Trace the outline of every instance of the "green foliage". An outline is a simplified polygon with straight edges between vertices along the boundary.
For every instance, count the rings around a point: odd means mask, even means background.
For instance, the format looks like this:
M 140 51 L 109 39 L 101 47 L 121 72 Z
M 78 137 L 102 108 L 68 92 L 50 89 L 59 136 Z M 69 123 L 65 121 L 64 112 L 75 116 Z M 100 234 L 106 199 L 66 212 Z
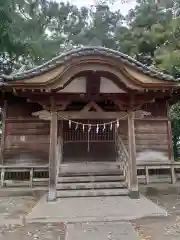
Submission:
M 112 11 L 109 4 L 116 1 L 97 1 L 96 5 L 89 8 L 85 7 L 80 8 L 68 3 L 43 0 L 0 0 L 0 48 L 1 72 L 9 73 L 20 67 L 22 63 L 28 66 L 37 65 L 42 63 L 65 50 L 79 46 L 88 45 L 99 45 L 118 50 L 133 56 L 146 65 L 154 65 L 163 71 L 167 72 L 175 76 L 179 76 L 180 21 L 178 14 L 180 15 L 180 0 L 137 0 L 137 5 L 134 9 L 129 11 L 128 15 L 125 17 L 121 14 L 120 10 Z

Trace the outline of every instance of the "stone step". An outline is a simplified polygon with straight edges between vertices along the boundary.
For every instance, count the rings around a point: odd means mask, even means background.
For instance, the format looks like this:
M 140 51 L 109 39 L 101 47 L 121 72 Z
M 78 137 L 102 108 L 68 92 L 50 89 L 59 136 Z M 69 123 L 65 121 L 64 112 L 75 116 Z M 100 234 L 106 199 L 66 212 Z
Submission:
M 57 198 L 61 198 L 76 197 L 92 197 L 109 196 L 127 196 L 128 194 L 128 189 L 97 189 L 95 190 L 61 190 L 57 191 Z
M 74 182 L 76 183 L 58 183 L 57 186 L 57 190 L 81 190 L 87 189 L 85 190 L 98 189 L 114 189 L 119 188 L 119 189 L 128 187 L 126 186 L 128 185 L 124 182 L 84 182 L 78 183 Z
M 76 175 L 78 176 L 70 176 L 58 177 L 58 183 L 76 183 L 80 182 L 78 183 L 84 182 L 82 183 L 95 182 L 120 182 L 125 180 L 125 177 L 122 175 L 102 175 L 86 176 L 82 176 Z

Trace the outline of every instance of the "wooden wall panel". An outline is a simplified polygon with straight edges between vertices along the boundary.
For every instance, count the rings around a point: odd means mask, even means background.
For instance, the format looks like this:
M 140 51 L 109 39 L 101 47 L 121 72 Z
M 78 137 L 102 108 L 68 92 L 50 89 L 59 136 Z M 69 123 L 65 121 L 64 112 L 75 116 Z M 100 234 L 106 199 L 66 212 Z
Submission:
M 47 121 L 39 120 L 35 122 L 28 121 L 24 122 L 20 120 L 19 122 L 7 122 L 6 124 L 7 134 L 10 135 L 31 135 L 49 135 L 50 130 L 49 127 L 49 122 Z
M 7 111 L 6 124 L 7 136 L 5 140 L 4 155 L 4 163 L 7 164 L 28 164 L 26 165 L 46 164 L 48 163 L 49 151 L 49 140 L 50 124 L 48 121 L 44 121 L 37 118 L 33 118 L 31 113 L 35 111 L 40 107 L 36 104 L 24 102 L 20 103 L 13 103 L 8 106 Z
M 138 160 L 145 161 L 168 161 L 168 149 L 169 143 L 167 131 L 167 122 L 166 120 L 162 121 L 158 121 L 154 120 L 155 121 L 136 120 L 135 123 L 136 144 L 137 158 L 137 162 Z
M 16 123 L 7 123 L 7 137 L 6 137 L 4 154 L 5 162 L 6 164 L 11 163 L 12 165 L 15 161 L 17 163 L 19 157 L 21 163 L 24 162 L 27 164 L 41 164 L 48 163 L 49 149 L 49 122 L 45 122 L 41 121 L 43 122 L 32 123 L 32 125 L 31 126 L 31 122 L 20 123 L 14 122 Z
M 9 118 L 13 118 L 32 117 L 32 112 L 34 112 L 42 110 L 42 107 L 39 105 L 35 103 L 21 102 L 19 103 L 13 103 L 8 105 L 7 116 Z
M 169 153 L 168 155 L 169 148 L 169 144 L 167 124 L 167 120 L 162 121 L 154 120 L 155 121 L 150 120 L 146 120 L 142 119 L 144 120 L 135 120 L 135 130 L 136 144 L 137 160 L 144 161 L 168 161 L 169 159 Z M 128 130 L 127 121 L 120 121 L 120 126 L 119 131 L 125 145 L 128 151 L 128 139 L 127 132 Z

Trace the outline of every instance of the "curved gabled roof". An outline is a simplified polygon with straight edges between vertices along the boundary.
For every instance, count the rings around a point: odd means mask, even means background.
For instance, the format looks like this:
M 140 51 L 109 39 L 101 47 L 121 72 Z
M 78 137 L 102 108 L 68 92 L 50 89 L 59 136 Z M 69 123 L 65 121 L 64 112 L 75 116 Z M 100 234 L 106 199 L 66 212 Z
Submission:
M 177 80 L 172 77 L 172 76 L 164 74 L 148 67 L 142 64 L 131 57 L 127 55 L 117 51 L 102 47 L 82 47 L 84 48 L 80 48 L 66 52 L 39 66 L 27 71 L 13 75 L 7 76 L 9 75 L 1 75 L 0 78 L 1 81 L 7 81 L 25 79 L 33 77 L 38 76 L 61 65 L 67 61 L 71 60 L 73 58 L 85 56 L 94 56 L 94 55 L 110 57 L 123 62 L 127 65 L 128 65 L 134 68 L 138 71 L 143 73 L 151 77 L 154 77 L 161 80 L 173 81 Z

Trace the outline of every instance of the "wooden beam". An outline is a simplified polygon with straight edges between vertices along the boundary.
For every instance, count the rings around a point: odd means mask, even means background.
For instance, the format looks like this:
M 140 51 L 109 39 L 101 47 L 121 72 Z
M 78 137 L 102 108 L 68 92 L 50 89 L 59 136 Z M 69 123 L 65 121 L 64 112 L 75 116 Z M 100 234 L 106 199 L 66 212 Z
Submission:
M 128 115 L 128 137 L 129 155 L 129 162 L 130 180 L 130 190 L 129 194 L 131 198 L 139 198 L 138 183 L 137 173 L 136 162 L 136 149 L 135 136 L 134 119 L 134 112 L 130 111 Z
M 75 112 L 67 111 L 61 111 L 59 112 L 58 113 L 58 120 L 69 119 L 105 119 L 110 119 L 108 120 L 117 119 L 127 119 L 127 112 L 91 112 L 85 112 L 73 111 Z M 52 119 L 52 115 L 47 111 L 40 111 L 32 114 L 34 115 L 32 116 L 36 116 L 40 118 L 41 119 L 47 120 L 51 120 Z
M 67 119 L 112 119 L 110 120 L 114 119 L 127 118 L 127 112 L 92 112 L 80 112 L 76 111 L 74 112 L 70 112 L 66 111 L 68 112 L 58 112 L 58 119 L 62 119 L 60 118 L 63 117 Z
M 100 75 L 96 72 L 91 71 L 91 73 L 90 71 L 86 77 L 86 93 L 90 98 L 94 98 L 92 97 L 99 95 L 100 91 Z
M 1 161 L 0 161 L 1 163 L 0 164 L 4 164 L 4 150 L 5 146 L 6 134 L 6 125 L 7 109 L 7 100 L 4 100 L 4 104 L 1 115 L 2 117 L 2 127 L 1 142 L 0 155 Z
M 86 93 L 62 93 L 56 94 L 58 93 L 53 93 L 53 96 L 57 105 L 61 104 L 62 101 L 79 101 L 84 102 L 91 101 L 92 97 L 87 95 Z M 41 92 L 37 93 L 37 92 L 32 93 L 26 92 L 18 92 L 18 96 L 22 97 L 27 98 L 32 102 L 36 102 L 42 105 L 50 106 L 49 105 L 49 97 L 52 96 L 52 93 Z M 126 105 L 129 101 L 130 97 L 130 94 L 126 93 L 112 93 L 108 94 L 104 93 L 96 96 L 92 96 L 94 101 L 112 100 L 112 101 L 116 100 L 120 100 L 122 105 L 122 103 Z M 162 92 L 150 93 L 140 93 L 136 92 L 138 93 L 134 93 L 136 97 L 135 98 L 135 103 L 136 105 L 143 102 L 151 102 L 154 98 L 161 99 L 167 97 L 168 95 Z
M 51 100 L 51 113 L 50 132 L 50 138 L 49 157 L 49 186 L 48 201 L 55 201 L 56 199 L 56 194 L 57 168 L 57 156 L 56 152 L 57 148 L 57 118 L 56 107 L 53 97 Z

